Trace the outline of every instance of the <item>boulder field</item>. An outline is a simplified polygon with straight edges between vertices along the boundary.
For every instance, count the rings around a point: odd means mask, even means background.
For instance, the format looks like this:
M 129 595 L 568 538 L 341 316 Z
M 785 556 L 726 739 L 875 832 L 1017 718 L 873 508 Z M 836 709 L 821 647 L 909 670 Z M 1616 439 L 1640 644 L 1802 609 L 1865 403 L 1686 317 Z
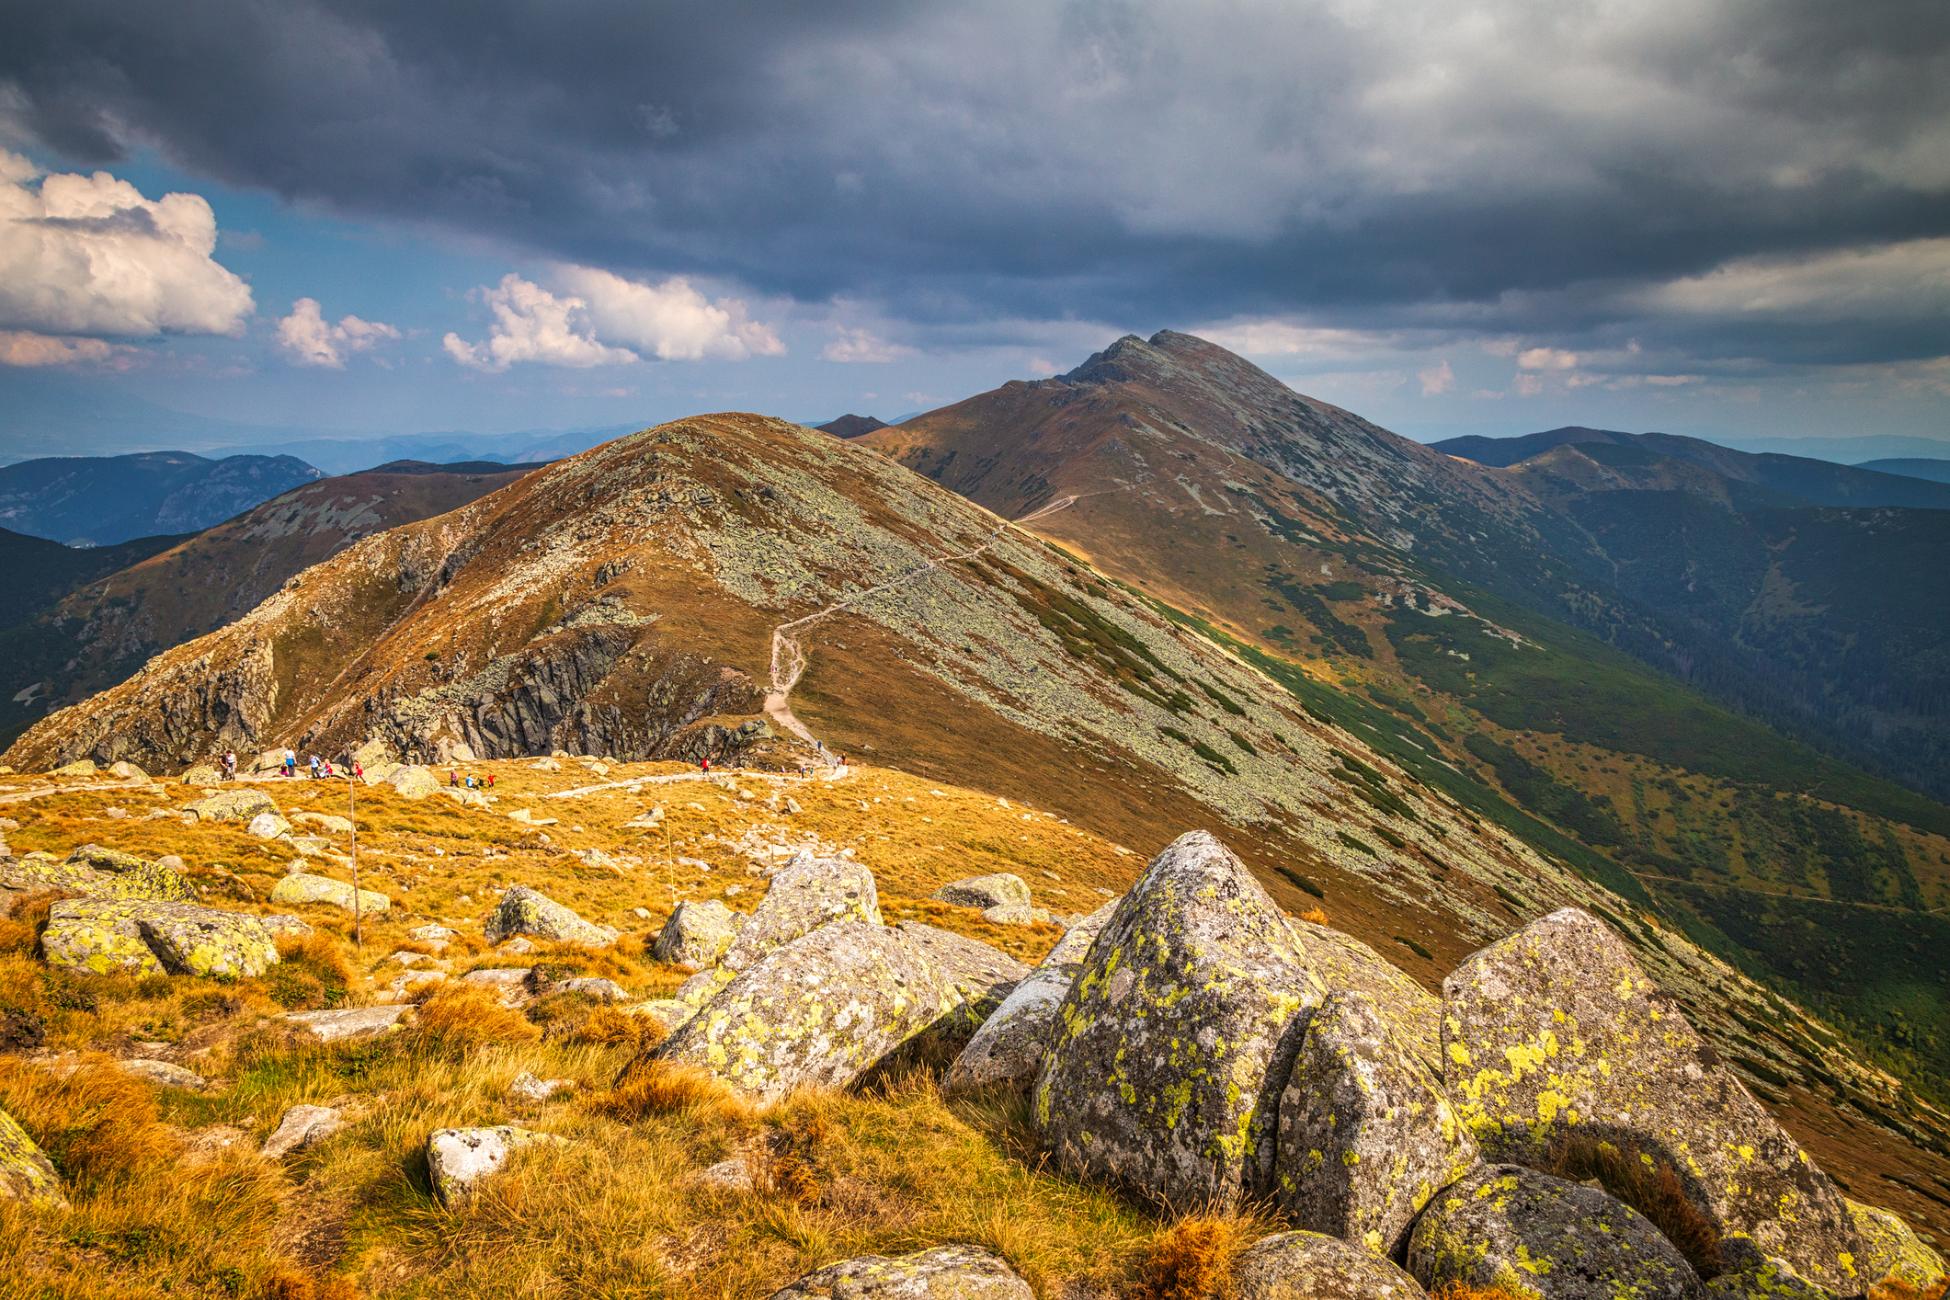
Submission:
M 1164 849 L 1120 900 L 1077 922 L 1034 969 L 972 939 L 880 919 L 872 876 L 851 860 L 803 857 L 783 868 L 753 915 L 675 916 L 663 945 L 702 967 L 674 1005 L 671 1034 L 625 1067 L 624 1078 L 662 1062 L 703 1070 L 762 1104 L 802 1086 L 851 1087 L 923 1044 L 957 1053 L 942 1082 L 947 1092 L 1026 1091 L 1034 1126 L 1055 1167 L 1169 1209 L 1269 1207 L 1291 1228 L 1250 1246 L 1233 1265 L 1235 1297 L 1412 1297 L 1447 1287 L 1493 1288 L 1539 1300 L 1771 1295 L 1862 1297 L 1885 1277 L 1928 1288 L 1943 1279 L 1943 1260 L 1893 1215 L 1851 1202 L 1698 1037 L 1603 922 L 1575 908 L 1551 913 L 1463 962 L 1436 998 L 1351 937 L 1285 915 L 1236 856 L 1211 835 L 1194 831 Z M 952 1242 L 911 1256 L 850 1259 L 810 1274 L 775 1297 L 1027 1297 L 1030 1289 L 992 1252 Z

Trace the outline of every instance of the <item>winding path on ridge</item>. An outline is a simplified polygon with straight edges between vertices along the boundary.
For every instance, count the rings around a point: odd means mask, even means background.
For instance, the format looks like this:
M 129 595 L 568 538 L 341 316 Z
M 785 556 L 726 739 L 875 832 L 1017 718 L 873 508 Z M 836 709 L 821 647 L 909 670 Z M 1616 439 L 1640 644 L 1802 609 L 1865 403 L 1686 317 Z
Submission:
M 991 548 L 1007 529 L 1020 527 L 1070 507 L 1080 498 L 1075 493 L 1061 496 L 1016 520 L 1002 520 L 984 543 L 968 550 L 930 559 L 876 585 L 861 590 L 808 615 L 780 624 L 772 631 L 770 651 L 770 683 L 763 705 L 763 713 L 776 725 L 817 748 L 824 762 L 831 765 L 837 762 L 790 708 L 789 695 L 808 665 L 805 650 L 795 633 L 878 593 L 907 583 L 947 565 L 976 558 Z

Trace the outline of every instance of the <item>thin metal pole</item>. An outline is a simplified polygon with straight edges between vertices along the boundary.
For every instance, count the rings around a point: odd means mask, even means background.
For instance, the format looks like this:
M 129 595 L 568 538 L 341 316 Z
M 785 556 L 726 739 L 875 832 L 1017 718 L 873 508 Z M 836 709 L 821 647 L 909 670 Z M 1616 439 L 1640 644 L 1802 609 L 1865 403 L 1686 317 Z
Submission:
M 346 776 L 348 787 L 348 805 L 350 828 L 352 885 L 354 892 L 355 948 L 362 950 L 362 915 L 359 880 L 357 831 L 356 824 L 356 779 L 348 769 Z

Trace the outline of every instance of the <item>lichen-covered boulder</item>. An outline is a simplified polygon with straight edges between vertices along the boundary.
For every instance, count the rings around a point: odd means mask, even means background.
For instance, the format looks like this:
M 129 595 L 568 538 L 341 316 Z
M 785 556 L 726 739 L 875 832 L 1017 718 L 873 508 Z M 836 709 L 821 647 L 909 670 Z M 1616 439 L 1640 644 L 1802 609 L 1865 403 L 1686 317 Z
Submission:
M 382 781 L 402 798 L 414 801 L 424 800 L 444 788 L 442 783 L 424 766 L 401 766 L 390 769 Z
M 1329 989 L 1355 991 L 1366 995 L 1396 1038 L 1411 1048 L 1433 1073 L 1441 1074 L 1441 1001 L 1361 941 L 1324 925 L 1289 917 L 1289 922 L 1311 967 Z
M 1230 1300 L 1420 1300 L 1425 1294 L 1420 1284 L 1393 1263 L 1334 1237 L 1306 1231 L 1290 1231 L 1263 1238 L 1239 1254 L 1233 1264 Z
M 955 881 L 942 887 L 930 895 L 934 899 L 956 905 L 984 910 L 995 907 L 1027 909 L 1031 904 L 1031 892 L 1027 883 L 1013 873 L 997 873 Z
M 1477 1162 L 1476 1146 L 1441 1087 L 1410 1046 L 1398 1039 L 1367 994 L 1345 990 L 1332 993 L 1311 1017 L 1279 1105 L 1276 1198 L 1295 1224 L 1358 1244 L 1374 1255 L 1393 1255 L 1427 1201 Z
M 1033 1291 L 1000 1256 L 973 1246 L 952 1245 L 898 1257 L 866 1256 L 830 1265 L 805 1276 L 771 1296 L 769 1300 L 962 1300 L 1033 1300 Z
M 255 838 L 264 839 L 276 839 L 290 834 L 292 829 L 290 822 L 277 812 L 262 812 L 251 818 L 247 826 L 247 832 Z
M 696 1014 L 697 1008 L 678 999 L 660 998 L 639 1002 L 628 1008 L 630 1014 L 646 1019 L 658 1025 L 667 1035 Z
M 145 941 L 169 973 L 223 979 L 256 977 L 280 960 L 273 933 L 253 916 L 211 908 L 178 904 L 139 903 L 136 921 Z
M 643 1058 L 697 1066 L 756 1098 L 773 1102 L 801 1085 L 845 1087 L 902 1047 L 933 1029 L 958 1003 L 951 985 L 907 935 L 886 927 L 844 920 L 831 922 L 766 955 L 736 977 Z
M 184 771 L 178 779 L 182 784 L 201 788 L 219 787 L 223 782 L 223 776 L 216 767 L 205 764 L 191 766 Z
M 1091 945 L 1115 909 L 1113 902 L 1073 924 L 1032 971 L 1018 982 L 994 1012 L 985 1019 L 944 1076 L 942 1087 L 949 1093 L 965 1093 L 987 1088 L 1027 1089 L 1034 1082 L 1054 1032 L 1063 999 L 1074 982 Z
M 15 1200 L 53 1208 L 64 1207 L 66 1203 L 57 1171 L 35 1142 L 6 1111 L 0 1109 L 0 1199 Z
M 108 898 L 86 898 L 58 901 L 52 907 L 41 937 L 43 958 L 49 966 L 86 973 L 145 975 L 165 973 L 162 965 L 146 941 L 135 917 L 140 901 Z
M 1738 1268 L 1720 1273 L 1706 1283 L 1706 1291 L 1713 1300 L 1842 1300 L 1834 1292 L 1804 1280 L 1784 1261 L 1769 1257 L 1758 1257 L 1744 1261 Z
M 48 775 L 56 777 L 93 777 L 99 774 L 97 764 L 91 759 L 83 758 L 58 767 L 50 771 Z
M 619 938 L 615 930 L 588 922 L 571 909 L 526 886 L 513 886 L 506 891 L 486 923 L 486 936 L 492 944 L 521 935 L 591 947 L 607 947 Z
M 53 889 L 86 897 L 187 901 L 195 897 L 193 889 L 181 875 L 163 864 L 93 845 L 83 845 L 73 851 L 65 862 L 57 862 L 49 855 L 35 853 L 0 864 L 0 891 L 31 892 L 41 889 Z
M 1729 1268 L 1746 1256 L 1779 1256 L 1810 1281 L 1845 1292 L 1857 1287 L 1862 1241 L 1839 1190 L 1726 1067 L 1713 1056 L 1674 1003 L 1654 986 L 1619 937 L 1582 910 L 1563 908 L 1468 958 L 1445 982 L 1445 1085 L 1487 1158 L 1548 1167 L 1553 1143 L 1603 1141 L 1674 1171 L 1701 1214 L 1719 1233 Z
M 947 1023 L 937 1027 L 939 1037 L 958 1042 L 965 1041 L 1000 1005 L 1017 983 L 1030 972 L 1027 964 L 982 941 L 914 921 L 903 921 L 895 928 L 915 944 L 946 980 L 956 1005 Z
M 1271 1189 L 1277 1104 L 1309 1010 L 1327 995 L 1286 918 L 1240 860 L 1208 833 L 1192 831 L 1159 853 L 1128 892 L 1097 939 L 1059 1011 L 1060 1023 L 1032 1093 L 1033 1120 L 1061 1166 L 1179 1205 L 1209 1202 L 1228 1207 Z
M 187 904 L 111 898 L 87 898 L 60 901 L 52 906 L 42 938 L 43 957 L 50 965 L 97 974 L 122 973 L 141 975 L 164 973 L 220 978 L 254 977 L 279 961 L 273 933 L 253 916 Z
M 1499 1288 L 1540 1300 L 1701 1300 L 1705 1293 L 1698 1276 L 1676 1249 L 1645 1218 L 1600 1190 L 1513 1165 L 1482 1166 L 1435 1197 L 1413 1230 L 1406 1252 L 1407 1270 L 1431 1292 L 1448 1284 Z
M 323 904 L 337 907 L 348 912 L 355 911 L 355 890 L 349 883 L 312 873 L 292 872 L 279 880 L 270 893 L 270 902 L 284 905 Z M 390 907 L 390 897 L 377 891 L 358 889 L 356 893 L 356 907 L 362 913 L 386 912 Z
M 277 813 L 276 803 L 260 790 L 241 788 L 225 788 L 208 795 L 186 806 L 184 811 L 193 814 L 201 821 L 243 821 L 248 823 L 263 813 Z
M 864 865 L 846 858 L 820 858 L 801 853 L 774 875 L 764 897 L 743 925 L 722 959 L 721 966 L 730 973 L 746 969 L 770 953 L 833 920 L 850 919 L 877 926 L 882 923 L 875 880 Z
M 1940 1285 L 1946 1277 L 1946 1263 L 1939 1253 L 1920 1239 L 1911 1227 L 1896 1215 L 1886 1210 L 1848 1200 L 1848 1209 L 1864 1243 L 1864 1254 L 1858 1265 L 1862 1279 L 1870 1283 L 1895 1282 L 1922 1292 Z
M 704 969 L 718 962 L 737 936 L 742 917 L 717 899 L 679 901 L 651 947 L 651 955 L 658 961 L 692 971 Z
M 428 1173 L 436 1195 L 444 1205 L 454 1206 L 473 1193 L 480 1181 L 501 1169 L 515 1151 L 541 1143 L 562 1143 L 564 1139 L 522 1128 L 504 1125 L 491 1127 L 436 1130 L 429 1138 L 426 1153 Z
M 110 776 L 125 780 L 145 781 L 149 780 L 148 774 L 139 766 L 126 760 L 119 760 L 109 765 L 107 772 Z

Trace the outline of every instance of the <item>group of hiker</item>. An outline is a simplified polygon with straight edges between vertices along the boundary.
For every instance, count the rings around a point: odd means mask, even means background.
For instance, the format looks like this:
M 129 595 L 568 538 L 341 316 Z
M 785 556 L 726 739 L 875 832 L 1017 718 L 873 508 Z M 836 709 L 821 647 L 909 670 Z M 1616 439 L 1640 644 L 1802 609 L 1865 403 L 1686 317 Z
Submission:
M 315 753 L 310 754 L 306 768 L 311 779 L 330 779 L 341 776 L 363 778 L 363 764 L 355 757 L 347 757 L 338 764 Z M 284 778 L 293 779 L 297 777 L 300 765 L 299 755 L 292 749 L 285 748 L 275 768 Z M 226 749 L 218 759 L 222 780 L 233 781 L 238 780 L 238 757 L 234 750 Z
M 492 772 L 478 776 L 472 773 L 463 774 L 457 769 L 449 769 L 449 788 L 490 789 L 495 786 L 495 776 Z

